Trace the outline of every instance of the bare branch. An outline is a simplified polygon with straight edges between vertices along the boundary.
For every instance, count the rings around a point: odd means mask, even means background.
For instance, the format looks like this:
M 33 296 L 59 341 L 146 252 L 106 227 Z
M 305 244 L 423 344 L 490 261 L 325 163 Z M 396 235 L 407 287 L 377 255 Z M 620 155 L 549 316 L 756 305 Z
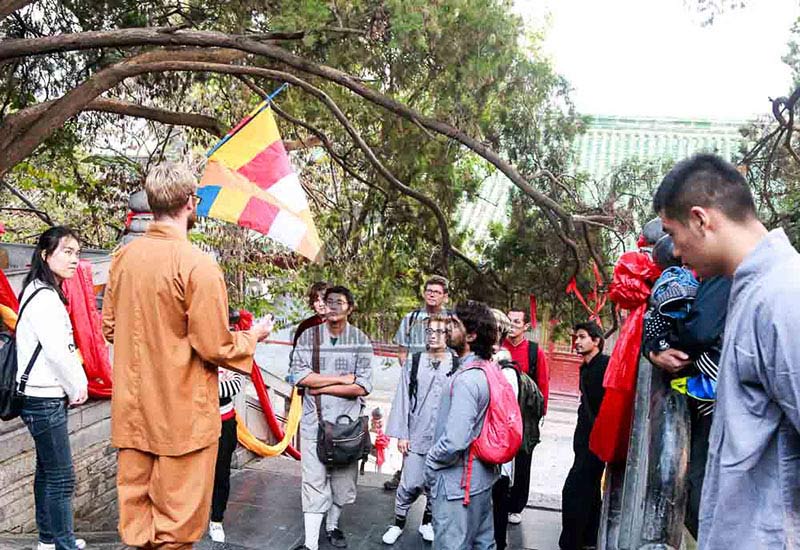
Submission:
M 173 69 L 176 62 L 184 61 L 210 62 L 208 61 L 227 62 L 241 58 L 242 53 L 230 50 L 219 50 L 188 49 L 179 51 L 164 50 L 149 52 L 135 56 L 98 72 L 83 83 L 55 101 L 49 108 L 40 111 L 36 117 L 25 128 L 13 121 L 25 117 L 25 110 L 7 119 L 0 128 L 0 151 L 4 152 L 0 160 L 0 178 L 12 167 L 32 153 L 37 146 L 70 118 L 84 109 L 101 94 L 129 77 L 150 72 L 161 72 Z
M 198 46 L 232 48 L 267 57 L 300 71 L 318 76 L 347 88 L 367 100 L 428 129 L 457 141 L 487 160 L 502 172 L 540 207 L 552 211 L 563 223 L 565 231 L 574 235 L 574 226 L 569 213 L 557 202 L 534 188 L 512 165 L 483 143 L 451 125 L 425 116 L 366 85 L 357 78 L 336 69 L 310 61 L 275 45 L 254 40 L 245 35 L 229 35 L 222 33 L 206 31 L 177 31 L 167 28 L 138 28 L 109 31 L 94 31 L 34 39 L 21 39 L 7 40 L 0 43 L 0 61 L 22 56 L 114 46 L 118 47 L 152 45 L 173 46 Z
M 507 295 L 510 293 L 508 286 L 504 283 L 502 281 L 494 270 L 490 269 L 483 270 L 472 260 L 457 248 L 451 246 L 451 250 L 454 256 L 460 259 L 474 271 L 480 275 L 484 276 L 488 275 L 494 284 Z
M 0 0 L 0 21 L 1 21 L 14 12 L 24 7 L 29 4 L 33 3 L 36 0 Z
M 38 208 L 35 204 L 16 188 L 4 180 L 0 180 L 0 184 L 4 186 L 14 195 L 19 199 L 34 213 L 43 221 L 53 227 L 55 224 L 46 212 Z

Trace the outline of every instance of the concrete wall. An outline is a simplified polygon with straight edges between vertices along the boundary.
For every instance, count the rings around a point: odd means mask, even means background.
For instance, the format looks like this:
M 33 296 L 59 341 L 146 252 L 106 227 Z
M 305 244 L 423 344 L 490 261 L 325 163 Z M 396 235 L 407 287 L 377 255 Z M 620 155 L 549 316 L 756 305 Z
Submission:
M 109 446 L 110 424 L 110 401 L 95 401 L 69 412 L 70 441 L 77 481 L 74 503 L 77 529 L 95 531 L 114 530 L 116 522 L 115 508 L 109 515 L 109 508 L 114 505 L 116 497 L 115 481 L 116 469 L 116 457 L 114 449 Z M 33 476 L 35 468 L 35 453 L 31 436 L 20 419 L 9 422 L 0 422 L 0 531 L 17 533 L 35 531 L 33 487 Z
M 110 401 L 93 401 L 69 412 L 70 443 L 76 474 L 76 489 L 73 503 L 76 532 L 115 531 L 117 526 L 116 489 L 116 450 L 110 446 Z M 33 487 L 35 464 L 35 453 L 31 436 L 20 419 L 8 422 L 0 422 L 0 532 L 9 533 L 35 532 L 35 525 Z M 248 383 L 245 391 L 239 394 L 236 404 L 248 427 L 254 434 L 270 443 L 274 443 L 265 422 L 253 387 Z M 265 373 L 265 381 L 270 387 L 270 398 L 278 420 L 283 423 L 288 409 L 287 395 L 290 388 L 280 379 Z M 241 467 L 256 456 L 239 446 L 233 460 L 233 468 Z

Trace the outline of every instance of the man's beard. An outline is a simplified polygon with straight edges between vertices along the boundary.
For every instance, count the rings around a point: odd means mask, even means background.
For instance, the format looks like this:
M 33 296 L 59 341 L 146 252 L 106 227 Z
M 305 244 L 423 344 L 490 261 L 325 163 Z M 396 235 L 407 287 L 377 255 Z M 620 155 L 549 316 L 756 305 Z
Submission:
M 465 350 L 466 342 L 462 340 L 462 341 L 458 342 L 448 341 L 446 346 L 448 347 L 456 352 L 456 354 L 460 356 Z
M 187 231 L 189 231 L 193 229 L 197 221 L 197 215 L 196 210 L 194 210 L 187 219 Z

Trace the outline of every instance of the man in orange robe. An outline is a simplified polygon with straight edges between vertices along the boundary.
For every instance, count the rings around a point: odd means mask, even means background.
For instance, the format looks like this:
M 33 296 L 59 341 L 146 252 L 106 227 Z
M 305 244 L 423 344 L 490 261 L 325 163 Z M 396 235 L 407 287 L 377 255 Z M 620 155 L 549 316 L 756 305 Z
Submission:
M 208 521 L 218 441 L 221 429 L 217 392 L 217 366 L 249 374 L 257 342 L 266 338 L 272 326 L 269 320 L 244 333 L 228 331 L 228 299 L 223 275 L 213 258 L 191 245 L 186 236 L 196 220 L 196 180 L 189 169 L 176 164 L 163 164 L 152 169 L 144 185 L 155 219 L 144 236 L 123 247 L 113 259 L 104 298 L 103 333 L 114 346 L 112 413 L 112 445 L 119 449 L 117 482 L 119 506 L 119 529 L 122 540 L 129 546 L 185 550 L 202 537 Z

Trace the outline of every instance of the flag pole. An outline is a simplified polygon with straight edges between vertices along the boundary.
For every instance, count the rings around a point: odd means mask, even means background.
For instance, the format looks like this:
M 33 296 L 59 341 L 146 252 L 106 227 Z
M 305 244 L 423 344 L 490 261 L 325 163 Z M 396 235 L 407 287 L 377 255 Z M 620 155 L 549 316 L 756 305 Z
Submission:
M 205 154 L 206 158 L 210 157 L 215 152 L 235 135 L 240 130 L 256 116 L 271 104 L 274 98 L 287 88 L 290 84 L 284 83 L 271 93 L 261 102 L 241 121 L 221 139 Z

